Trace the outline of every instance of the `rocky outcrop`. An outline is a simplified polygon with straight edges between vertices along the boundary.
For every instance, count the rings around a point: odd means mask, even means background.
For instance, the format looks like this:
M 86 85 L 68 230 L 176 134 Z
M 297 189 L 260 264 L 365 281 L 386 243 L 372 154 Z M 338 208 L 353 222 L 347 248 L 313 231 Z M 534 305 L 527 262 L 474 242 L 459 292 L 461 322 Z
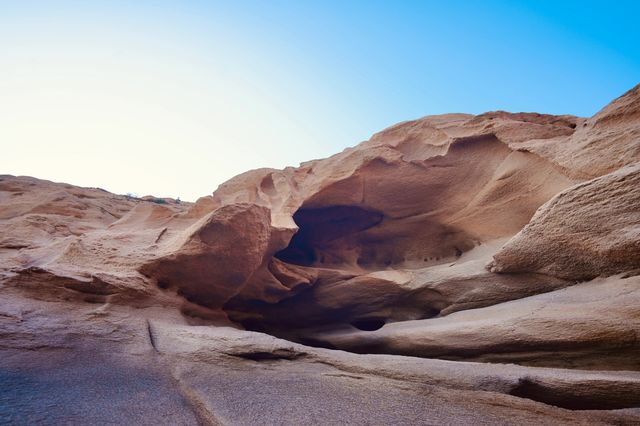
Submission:
M 436 303 L 424 303 L 417 293 L 434 294 L 432 289 L 421 290 L 419 281 L 405 287 L 376 275 L 387 270 L 401 270 L 405 275 L 455 262 L 477 246 L 495 246 L 494 242 L 514 235 L 527 223 L 539 205 L 575 182 L 557 170 L 555 166 L 535 155 L 510 149 L 509 145 L 525 138 L 525 133 L 534 133 L 538 138 L 569 134 L 578 119 L 570 117 L 553 119 L 542 115 L 498 113 L 475 117 L 457 115 L 427 118 L 399 125 L 375 135 L 371 140 L 328 159 L 307 163 L 296 169 L 254 171 L 240 176 L 221 186 L 213 195 L 218 204 L 248 202 L 269 207 L 273 225 L 298 232 L 276 252 L 270 267 L 285 264 L 304 273 L 297 290 L 278 300 L 266 300 L 241 292 L 224 306 L 232 318 L 252 327 L 271 327 L 276 322 L 301 324 L 376 320 L 389 321 L 431 317 L 453 303 L 459 295 L 433 298 L 443 300 Z M 351 289 L 352 299 L 343 306 L 329 306 L 317 295 L 337 286 Z M 372 308 L 365 308 L 368 302 L 359 289 L 381 286 L 390 294 L 387 302 L 371 299 Z M 532 293 L 531 288 L 523 285 L 506 285 L 523 289 L 508 294 L 493 292 L 501 300 Z M 412 313 L 383 314 L 375 310 L 382 304 L 395 311 L 404 303 Z M 558 279 L 543 278 L 537 289 L 560 286 Z M 532 277 L 513 277 L 513 282 L 536 281 Z M 260 275 L 263 283 L 278 276 Z M 319 314 L 310 316 L 307 308 Z M 492 303 L 487 299 L 479 305 Z
M 159 308 L 132 309 L 122 306 L 99 307 L 87 303 L 34 301 L 17 295 L 5 295 L 0 301 L 0 372 L 4 386 L 0 387 L 0 419 L 5 423 L 24 423 L 24 419 L 42 423 L 74 422 L 78 423 L 167 424 L 274 424 L 291 422 L 304 425 L 353 423 L 378 425 L 408 422 L 420 425 L 439 423 L 466 424 L 475 422 L 535 425 L 542 420 L 558 424 L 632 424 L 640 418 L 636 410 L 640 377 L 637 372 L 598 372 L 459 362 L 386 355 L 362 355 L 304 346 L 262 334 L 233 328 L 189 325 L 179 313 Z
M 394 323 L 375 331 L 363 332 L 351 327 L 329 330 L 309 331 L 309 338 L 326 346 L 363 353 L 385 353 L 458 360 L 463 359 L 494 362 L 515 362 L 526 365 L 567 367 L 585 369 L 614 370 L 640 370 L 640 348 L 637 343 L 637 333 L 640 328 L 637 306 L 640 300 L 640 277 L 625 278 L 613 277 L 573 286 L 568 288 L 482 308 L 461 311 L 442 318 Z
M 345 424 L 471 424 L 541 424 L 604 424 L 632 424 L 640 421 L 639 378 L 640 258 L 640 90 L 637 86 L 590 118 L 496 111 L 479 115 L 455 114 L 432 116 L 395 125 L 334 156 L 281 170 L 259 169 L 236 176 L 193 204 L 155 197 L 136 198 L 25 177 L 0 176 L 0 378 L 0 423 L 19 423 L 27 417 L 34 422 L 217 424 Z
M 578 280 L 591 279 L 601 275 L 611 275 L 627 271 L 640 270 L 640 162 L 565 190 L 540 208 L 529 224 L 503 247 L 495 256 L 489 268 L 494 272 L 516 272 L 531 271 L 564 278 Z
M 254 283 L 247 283 L 260 268 L 266 268 L 277 248 L 282 245 L 291 234 L 271 227 L 269 209 L 253 204 L 233 204 L 218 208 L 190 227 L 180 236 L 185 239 L 171 253 L 144 264 L 140 269 L 143 274 L 154 278 L 161 288 L 178 287 L 180 293 L 186 298 L 211 308 L 219 308 L 242 289 L 247 292 L 246 286 Z M 269 293 L 288 292 L 289 288 L 281 284 L 282 289 L 269 287 L 266 284 L 252 289 L 258 295 L 269 301 Z
M 640 117 L 640 85 L 633 88 L 612 102 L 592 117 L 576 124 L 576 130 L 570 135 L 544 139 L 533 138 L 516 146 L 544 157 L 560 167 L 568 174 L 583 179 L 591 179 L 617 170 L 622 167 L 640 162 L 640 129 L 637 124 Z

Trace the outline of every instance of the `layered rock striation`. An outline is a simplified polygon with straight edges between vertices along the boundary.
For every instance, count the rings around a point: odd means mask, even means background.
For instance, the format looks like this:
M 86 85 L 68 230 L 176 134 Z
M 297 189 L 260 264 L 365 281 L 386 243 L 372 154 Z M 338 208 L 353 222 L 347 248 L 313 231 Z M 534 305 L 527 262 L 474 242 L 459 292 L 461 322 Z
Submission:
M 558 424 L 640 422 L 640 281 L 640 86 L 635 87 L 590 118 L 523 113 L 448 114 L 400 123 L 339 154 L 281 170 L 259 169 L 236 176 L 193 204 L 151 197 L 140 199 L 24 177 L 0 175 L 0 350 L 4 355 L 0 370 L 10 385 L 2 394 L 10 404 L 0 410 L 11 424 L 28 415 L 41 422 L 80 418 L 85 422 L 104 422 L 107 400 L 93 398 L 90 383 L 79 398 L 65 380 L 70 375 L 80 378 L 94 376 L 97 357 L 110 369 L 103 379 L 140 398 L 119 403 L 117 423 L 227 424 L 279 423 L 282 417 L 262 417 L 268 408 L 284 403 L 289 424 L 366 423 L 540 424 L 541 415 Z M 85 411 L 41 408 L 46 385 L 60 390 L 52 405 L 78 398 Z M 240 390 L 249 387 L 278 391 L 280 399 L 265 391 L 249 397 Z M 371 389 L 386 390 L 375 405 L 370 398 Z M 144 405 L 142 418 L 132 405 Z M 25 402 L 21 395 L 37 395 Z

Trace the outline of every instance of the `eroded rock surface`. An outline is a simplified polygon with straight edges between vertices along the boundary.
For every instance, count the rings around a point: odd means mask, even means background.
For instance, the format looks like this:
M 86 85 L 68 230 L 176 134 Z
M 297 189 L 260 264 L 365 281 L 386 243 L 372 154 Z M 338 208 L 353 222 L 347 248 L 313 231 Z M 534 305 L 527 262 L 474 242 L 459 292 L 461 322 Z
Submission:
M 541 207 L 529 224 L 497 253 L 490 268 L 495 272 L 514 272 L 533 271 L 569 279 L 591 279 L 600 275 L 610 275 L 635 269 L 640 270 L 640 162 L 565 190 Z
M 24 177 L 0 176 L 0 293 L 0 422 L 12 424 L 59 423 L 180 424 L 638 424 L 640 420 L 640 245 L 640 90 L 637 86 L 590 118 L 523 113 L 448 114 L 399 123 L 332 157 L 281 170 L 259 169 L 236 176 L 193 204 L 155 197 L 135 198 Z

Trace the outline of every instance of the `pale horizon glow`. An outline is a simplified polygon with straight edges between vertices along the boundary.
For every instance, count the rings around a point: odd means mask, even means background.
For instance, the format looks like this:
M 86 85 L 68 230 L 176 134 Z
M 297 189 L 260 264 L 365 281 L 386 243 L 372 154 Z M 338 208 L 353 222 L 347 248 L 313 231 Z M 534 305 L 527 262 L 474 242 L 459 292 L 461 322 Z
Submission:
M 606 12 L 583 2 L 575 4 L 582 16 L 566 18 L 529 2 L 491 2 L 476 11 L 470 1 L 463 12 L 424 2 L 399 6 L 365 2 L 303 6 L 293 2 L 180 2 L 140 2 L 136 7 L 124 2 L 0 2 L 0 174 L 26 175 L 83 186 L 100 187 L 112 192 L 175 197 L 190 201 L 212 193 L 219 184 L 237 174 L 255 168 L 296 166 L 301 162 L 330 155 L 367 139 L 371 134 L 397 122 L 431 114 L 453 112 L 477 113 L 497 109 L 590 115 L 640 81 L 639 34 L 633 23 L 636 12 L 608 5 Z M 452 21 L 468 32 L 462 34 L 451 27 Z

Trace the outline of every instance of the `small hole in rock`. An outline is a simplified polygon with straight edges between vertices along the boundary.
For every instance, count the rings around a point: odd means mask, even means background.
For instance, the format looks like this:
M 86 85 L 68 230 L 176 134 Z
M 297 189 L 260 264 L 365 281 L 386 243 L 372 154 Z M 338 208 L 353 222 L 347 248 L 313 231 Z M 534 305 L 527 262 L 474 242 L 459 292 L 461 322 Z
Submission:
M 386 321 L 380 318 L 367 318 L 363 319 L 354 320 L 351 324 L 352 326 L 360 330 L 367 331 L 372 331 L 377 330 L 381 328 L 385 325 Z

